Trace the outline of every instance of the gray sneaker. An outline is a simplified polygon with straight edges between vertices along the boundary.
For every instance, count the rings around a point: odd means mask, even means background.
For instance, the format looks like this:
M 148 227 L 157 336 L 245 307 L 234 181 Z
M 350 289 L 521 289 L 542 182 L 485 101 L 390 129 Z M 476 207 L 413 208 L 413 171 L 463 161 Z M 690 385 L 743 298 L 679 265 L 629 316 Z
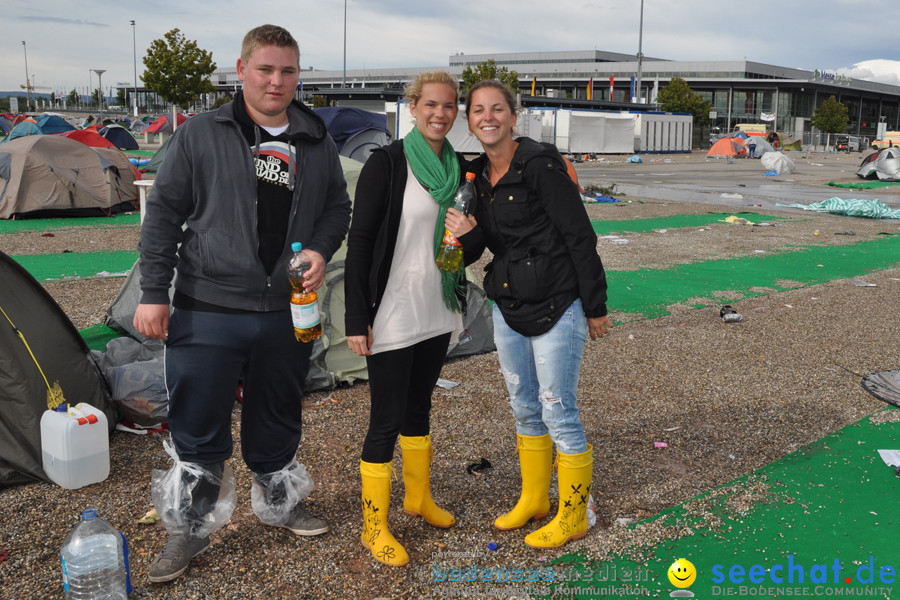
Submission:
M 303 502 L 298 502 L 291 511 L 289 517 L 285 523 L 272 525 L 286 528 L 292 531 L 295 535 L 302 536 L 312 536 L 324 534 L 330 529 L 324 520 L 311 514 L 307 511 Z
M 199 538 L 191 537 L 186 530 L 178 529 L 168 533 L 164 547 L 151 565 L 149 572 L 149 579 L 151 583 L 160 583 L 172 581 L 181 575 L 187 568 L 191 559 L 206 550 L 209 545 L 209 537 Z

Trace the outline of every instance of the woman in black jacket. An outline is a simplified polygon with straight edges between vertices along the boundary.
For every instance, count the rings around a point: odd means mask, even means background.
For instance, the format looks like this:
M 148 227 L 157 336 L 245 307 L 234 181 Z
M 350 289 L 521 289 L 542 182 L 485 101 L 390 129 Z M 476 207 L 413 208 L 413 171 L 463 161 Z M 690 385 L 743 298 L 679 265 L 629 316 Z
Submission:
M 462 242 L 468 265 L 488 247 L 493 254 L 484 279 L 484 290 L 495 303 L 493 315 L 496 346 L 516 425 L 522 484 L 520 500 L 512 510 L 496 519 L 495 526 L 500 530 L 516 529 L 548 514 L 553 444 L 558 448 L 559 509 L 554 520 L 524 538 L 529 546 L 552 549 L 587 534 L 586 512 L 592 480 L 592 457 L 577 410 L 576 393 L 584 344 L 589 334 L 592 340 L 604 335 L 612 325 L 607 315 L 605 271 L 596 250 L 596 238 L 575 183 L 568 176 L 563 159 L 555 147 L 526 138 L 512 138 L 517 117 L 515 96 L 501 81 L 482 81 L 469 90 L 465 106 L 470 130 L 480 141 L 486 154 L 472 162 L 469 169 L 476 173 L 477 200 L 473 216 L 468 219 L 451 208 L 446 225 Z
M 408 563 L 408 554 L 387 528 L 394 447 L 399 435 L 403 461 L 404 509 L 409 514 L 422 516 L 432 526 L 444 528 L 454 525 L 454 516 L 434 503 L 430 491 L 430 465 L 432 449 L 430 433 L 431 395 L 440 373 L 451 339 L 463 329 L 458 295 L 466 283 L 460 271 L 452 274 L 439 270 L 434 260 L 444 232 L 444 214 L 453 201 L 461 179 L 460 158 L 445 138 L 458 115 L 458 83 L 446 72 L 437 71 L 421 74 L 405 91 L 416 126 L 404 139 L 372 152 L 360 174 L 356 191 L 345 269 L 345 320 L 349 349 L 367 359 L 371 404 L 370 421 L 361 456 L 363 523 L 362 541 L 379 561 L 396 567 Z

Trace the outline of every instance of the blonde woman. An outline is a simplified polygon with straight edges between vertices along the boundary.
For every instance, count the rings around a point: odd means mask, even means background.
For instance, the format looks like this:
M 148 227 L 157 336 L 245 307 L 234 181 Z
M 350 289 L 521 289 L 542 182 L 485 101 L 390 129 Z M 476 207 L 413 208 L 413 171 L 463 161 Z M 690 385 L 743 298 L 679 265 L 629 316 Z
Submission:
M 360 468 L 362 484 L 363 524 L 362 541 L 379 562 L 398 567 L 409 562 L 408 553 L 387 528 L 394 447 L 399 435 L 403 461 L 404 507 L 406 513 L 423 517 L 432 526 L 446 528 L 456 523 L 453 515 L 436 505 L 430 494 L 430 464 L 431 458 L 430 415 L 432 391 L 440 373 L 452 336 L 462 329 L 459 296 L 465 285 L 461 269 L 456 275 L 439 270 L 434 260 L 444 229 L 444 217 L 462 180 L 461 159 L 446 138 L 458 114 L 458 82 L 444 71 L 421 73 L 405 92 L 416 127 L 403 139 L 379 149 L 369 157 L 358 179 L 346 261 L 346 328 L 350 350 L 367 359 L 371 404 L 370 423 L 363 445 Z

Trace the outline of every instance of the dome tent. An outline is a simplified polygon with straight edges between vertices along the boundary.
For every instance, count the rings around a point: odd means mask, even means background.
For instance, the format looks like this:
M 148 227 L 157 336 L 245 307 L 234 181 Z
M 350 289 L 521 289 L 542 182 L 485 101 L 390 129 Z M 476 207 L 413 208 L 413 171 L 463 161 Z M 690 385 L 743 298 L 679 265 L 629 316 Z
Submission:
M 86 343 L 66 315 L 45 289 L 20 265 L 0 251 L 0 324 L 0 345 L 4 349 L 0 369 L 0 488 L 36 480 L 50 481 L 42 466 L 40 421 L 45 411 L 54 409 L 62 402 L 74 404 L 85 402 L 104 412 L 111 432 L 118 420 L 117 410 L 111 401 L 105 380 L 92 360 Z

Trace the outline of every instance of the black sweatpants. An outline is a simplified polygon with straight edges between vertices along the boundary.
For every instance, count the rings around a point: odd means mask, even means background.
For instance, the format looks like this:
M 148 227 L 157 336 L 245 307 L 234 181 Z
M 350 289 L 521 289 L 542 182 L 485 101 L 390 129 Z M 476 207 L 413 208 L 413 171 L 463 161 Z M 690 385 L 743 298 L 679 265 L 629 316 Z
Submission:
M 394 449 L 398 435 L 410 437 L 428 435 L 430 431 L 431 396 L 444 362 L 450 341 L 450 332 L 418 343 L 409 347 L 375 354 L 367 357 L 371 405 L 369 428 L 363 445 L 362 460 L 371 463 L 384 463 L 392 461 Z
M 241 448 L 244 461 L 252 472 L 263 474 L 280 470 L 295 458 L 301 436 L 302 397 L 313 343 L 299 343 L 295 338 L 289 310 L 242 314 L 229 314 L 176 309 L 171 316 L 165 356 L 166 382 L 169 404 L 168 415 L 169 427 L 179 458 L 184 461 L 205 464 L 226 461 L 232 453 L 231 421 L 238 381 L 243 377 L 244 397 L 241 413 Z

